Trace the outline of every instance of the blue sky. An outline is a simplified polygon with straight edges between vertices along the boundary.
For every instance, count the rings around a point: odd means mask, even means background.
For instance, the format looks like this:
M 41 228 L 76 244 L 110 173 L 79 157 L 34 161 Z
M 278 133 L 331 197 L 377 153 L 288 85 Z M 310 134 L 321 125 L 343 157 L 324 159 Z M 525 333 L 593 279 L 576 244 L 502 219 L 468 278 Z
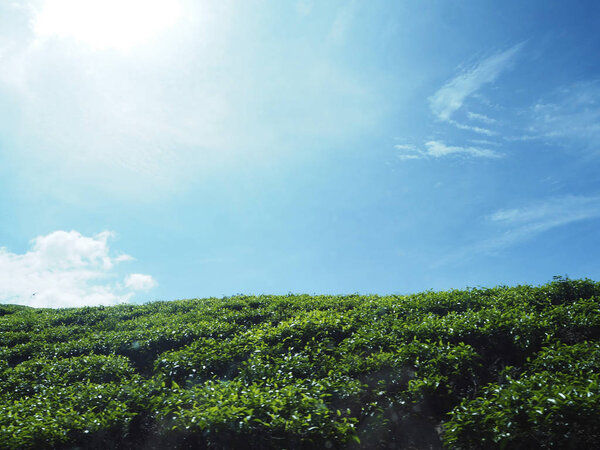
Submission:
M 597 28 L 598 2 L 493 1 L 339 1 L 11 0 L 0 4 L 0 302 L 56 307 L 246 294 L 324 293 L 409 293 L 423 290 L 544 282 L 556 275 L 600 279 L 600 176 L 600 33 Z

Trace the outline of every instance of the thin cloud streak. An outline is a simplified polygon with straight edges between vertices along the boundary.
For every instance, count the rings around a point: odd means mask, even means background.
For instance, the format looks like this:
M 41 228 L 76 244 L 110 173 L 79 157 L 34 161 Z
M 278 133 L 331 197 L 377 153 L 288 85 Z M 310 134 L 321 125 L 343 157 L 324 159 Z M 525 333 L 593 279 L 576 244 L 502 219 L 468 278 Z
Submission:
M 450 146 L 440 141 L 431 140 L 425 143 L 423 149 L 410 144 L 403 144 L 395 145 L 394 148 L 399 151 L 397 157 L 402 160 L 419 159 L 435 159 L 453 156 L 458 156 L 474 158 L 500 158 L 502 155 L 492 150 L 478 147 Z
M 550 199 L 538 204 L 531 205 L 527 207 L 497 211 L 491 215 L 487 219 L 506 228 L 501 235 L 483 242 L 479 246 L 479 250 L 488 252 L 500 250 L 532 238 L 539 234 L 558 227 L 581 221 L 600 217 L 600 196 L 587 197 L 583 196 L 567 196 Z
M 438 260 L 434 266 L 437 267 L 483 254 L 493 254 L 524 242 L 552 229 L 582 221 L 600 218 L 600 195 L 592 196 L 581 196 L 570 195 L 548 199 L 524 207 L 498 210 L 483 219 L 495 229 L 489 232 L 494 233 L 493 237 L 477 242 Z
M 484 59 L 448 82 L 433 95 L 429 99 L 430 107 L 433 113 L 440 119 L 444 121 L 450 120 L 454 112 L 461 108 L 465 100 L 471 95 L 478 91 L 481 87 L 494 81 L 505 70 L 510 66 L 515 57 L 522 48 L 523 43 L 520 43 L 504 51 L 497 53 Z
M 487 217 L 490 221 L 510 226 L 519 225 L 532 226 L 540 230 L 546 230 L 564 224 L 589 218 L 600 216 L 600 196 L 567 196 L 561 197 L 553 198 L 541 203 L 522 208 L 508 209 L 499 210 Z
M 483 114 L 475 113 L 469 111 L 468 113 L 467 111 L 467 117 L 471 120 L 475 120 L 489 125 L 497 123 L 497 120 L 489 117 Z
M 471 131 L 488 136 L 495 136 L 499 134 L 497 132 L 486 128 L 470 125 L 463 124 L 455 121 L 453 120 L 449 120 L 449 122 L 457 128 L 463 130 Z

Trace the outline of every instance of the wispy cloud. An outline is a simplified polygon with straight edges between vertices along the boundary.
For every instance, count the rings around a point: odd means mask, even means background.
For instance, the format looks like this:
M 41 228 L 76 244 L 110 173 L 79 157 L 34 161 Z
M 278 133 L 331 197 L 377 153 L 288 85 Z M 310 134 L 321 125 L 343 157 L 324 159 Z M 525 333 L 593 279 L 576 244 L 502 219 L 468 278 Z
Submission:
M 463 124 L 453 120 L 451 120 L 447 121 L 459 129 L 471 131 L 488 136 L 494 136 L 498 134 L 497 132 L 486 128 L 470 125 Z
M 418 147 L 414 145 L 410 144 L 398 144 L 393 147 L 398 150 L 397 157 L 402 160 L 421 159 L 426 158 L 426 156 L 422 150 Z
M 395 149 L 398 150 L 398 158 L 403 160 L 416 159 L 421 159 L 440 158 L 452 156 L 458 156 L 476 158 L 500 158 L 502 155 L 490 149 L 468 146 L 469 147 L 457 146 L 450 146 L 440 141 L 436 141 L 432 140 L 425 143 L 423 148 L 418 147 L 410 144 L 400 144 L 395 146 Z
M 558 89 L 547 97 L 537 102 L 530 110 L 531 124 L 526 133 L 521 139 L 530 139 L 535 138 L 539 139 L 562 140 L 570 143 L 575 142 L 591 150 L 600 151 L 600 80 L 576 83 L 576 84 Z
M 600 218 L 600 195 L 592 196 L 583 196 L 567 195 L 569 196 L 556 197 L 547 199 L 521 207 L 510 209 L 500 209 L 484 217 L 484 223 L 491 228 L 487 231 L 492 236 L 474 243 L 437 260 L 434 266 L 441 266 L 475 256 L 483 254 L 493 254 L 531 239 L 549 230 L 581 221 Z
M 498 210 L 487 217 L 489 221 L 501 227 L 504 231 L 496 237 L 481 243 L 481 248 L 487 250 L 497 250 L 531 238 L 541 233 L 557 227 L 584 220 L 600 217 L 600 196 L 572 196 L 567 196 L 552 198 L 544 201 L 519 208 Z
M 106 231 L 87 238 L 76 231 L 56 231 L 44 236 L 39 236 L 32 240 L 31 250 L 23 254 L 10 253 L 6 248 L 0 248 L 0 303 L 15 303 L 38 307 L 66 307 L 96 305 L 109 305 L 129 301 L 137 291 L 150 289 L 156 285 L 156 281 L 150 275 L 140 274 L 130 274 L 125 278 L 124 283 L 113 281 L 116 276 L 115 267 L 119 263 L 133 259 L 131 256 L 123 254 L 115 256 L 111 254 L 107 241 L 113 234 Z
M 453 117 L 455 112 L 461 108 L 469 96 L 475 96 L 484 85 L 494 82 L 502 72 L 510 66 L 523 46 L 523 42 L 509 48 L 482 59 L 449 81 L 434 94 L 428 98 L 430 108 L 436 117 L 460 130 L 466 131 L 489 137 L 499 136 L 498 132 L 490 127 L 497 124 L 497 120 L 481 113 L 467 111 L 462 120 L 458 120 Z M 480 140 L 484 147 L 468 145 L 446 145 L 442 140 L 433 140 L 425 143 L 422 148 L 411 145 L 398 145 L 394 148 L 399 151 L 398 156 L 401 160 L 418 159 L 434 159 L 452 156 L 458 156 L 472 158 L 498 158 L 504 155 L 485 146 L 499 144 Z
M 433 95 L 429 99 L 431 110 L 439 119 L 446 121 L 450 120 L 454 112 L 461 108 L 466 98 L 478 91 L 483 86 L 496 80 L 500 73 L 509 67 L 517 54 L 521 49 L 524 43 L 520 43 L 504 51 L 496 53 L 480 61 L 470 68 L 448 82 Z
M 600 216 L 600 196 L 574 196 L 557 197 L 535 204 L 520 208 L 499 210 L 488 216 L 488 220 L 494 222 L 511 226 L 526 226 L 536 230 L 543 231 L 561 225 L 581 220 Z
M 467 117 L 471 120 L 475 120 L 489 125 L 494 124 L 498 121 L 483 114 L 475 113 L 474 113 L 470 111 L 468 112 L 467 113 Z

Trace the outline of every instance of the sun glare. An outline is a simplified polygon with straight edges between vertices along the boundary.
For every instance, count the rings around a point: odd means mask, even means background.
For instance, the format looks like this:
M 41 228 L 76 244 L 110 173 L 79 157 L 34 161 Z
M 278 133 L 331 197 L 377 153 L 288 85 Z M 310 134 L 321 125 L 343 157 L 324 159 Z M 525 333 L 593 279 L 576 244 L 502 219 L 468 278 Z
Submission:
M 72 38 L 89 46 L 96 49 L 113 48 L 118 49 L 128 49 L 143 43 L 162 31 L 174 25 L 180 16 L 181 8 L 178 0 L 46 0 L 34 21 L 34 31 L 38 37 L 46 38 L 51 37 Z

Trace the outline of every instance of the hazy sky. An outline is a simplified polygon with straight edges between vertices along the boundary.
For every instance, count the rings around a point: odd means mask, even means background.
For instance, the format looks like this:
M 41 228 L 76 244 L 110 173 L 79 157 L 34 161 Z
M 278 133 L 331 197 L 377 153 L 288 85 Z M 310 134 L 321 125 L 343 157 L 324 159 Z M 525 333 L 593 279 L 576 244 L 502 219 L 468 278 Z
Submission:
M 227 295 L 305 293 L 408 293 L 422 290 L 546 282 L 556 275 L 600 279 L 600 34 L 598 1 L 456 1 L 76 0 L 8 0 L 0 2 L 0 302 L 53 307 Z

